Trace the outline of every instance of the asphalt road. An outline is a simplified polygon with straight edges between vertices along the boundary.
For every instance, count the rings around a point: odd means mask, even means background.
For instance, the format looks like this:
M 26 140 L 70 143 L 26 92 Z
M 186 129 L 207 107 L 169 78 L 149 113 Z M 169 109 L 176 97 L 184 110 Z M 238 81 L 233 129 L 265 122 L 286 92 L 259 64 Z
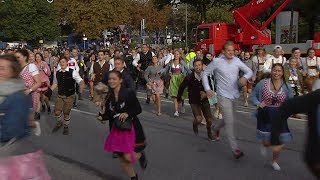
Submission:
M 313 179 L 304 164 L 302 159 L 303 141 L 305 137 L 306 120 L 290 119 L 289 126 L 294 136 L 294 141 L 286 145 L 286 149 L 281 155 L 279 164 L 283 171 L 277 172 L 272 169 L 269 164 L 271 157 L 271 152 L 269 152 L 269 159 L 263 158 L 259 152 L 259 144 L 255 138 L 256 120 L 253 118 L 254 106 L 243 107 L 241 102 L 239 101 L 236 107 L 236 133 L 241 149 L 245 152 L 245 157 L 239 160 L 234 160 L 223 130 L 221 142 L 209 142 L 206 137 L 206 129 L 204 126 L 200 127 L 198 136 L 194 135 L 192 129 L 192 114 L 189 106 L 186 107 L 186 113 L 177 118 L 173 118 L 173 105 L 170 100 L 163 98 L 163 115 L 159 117 L 152 113 L 153 105 L 149 105 L 145 104 L 145 93 L 137 93 L 143 109 L 142 113 L 139 117 L 143 125 L 147 138 L 148 145 L 146 151 L 149 162 L 148 168 L 143 172 L 137 163 L 135 166 L 140 179 L 145 180 L 212 180 L 216 179 L 231 180 L 309 180 Z M 99 123 L 96 119 L 97 110 L 92 102 L 86 99 L 79 102 L 78 108 L 72 111 L 72 116 L 70 130 L 70 135 L 66 136 L 62 135 L 62 130 L 52 135 L 51 130 L 55 124 L 54 116 L 42 115 L 41 120 L 43 134 L 39 137 L 33 137 L 33 142 L 43 149 L 46 153 L 64 162 L 76 165 L 84 171 L 90 171 L 97 177 L 108 180 L 128 179 L 121 169 L 117 159 L 113 159 L 111 154 L 103 150 L 104 141 L 109 131 L 108 125 Z M 56 167 L 62 171 L 72 171 L 72 168 Z M 59 173 L 59 171 L 55 171 L 52 173 Z M 83 97 L 87 97 L 86 93 Z

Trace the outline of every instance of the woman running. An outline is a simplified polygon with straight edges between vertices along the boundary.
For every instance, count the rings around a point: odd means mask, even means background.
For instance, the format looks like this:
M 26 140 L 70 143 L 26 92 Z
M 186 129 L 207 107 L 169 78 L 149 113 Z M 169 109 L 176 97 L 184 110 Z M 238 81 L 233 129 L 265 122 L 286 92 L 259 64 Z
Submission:
M 140 104 L 133 90 L 124 88 L 122 85 L 123 80 L 122 75 L 119 71 L 111 71 L 108 80 L 108 84 L 111 90 L 107 99 L 106 104 L 107 109 L 106 114 L 109 120 L 113 120 L 114 122 L 111 128 L 111 131 L 106 140 L 105 144 L 104 149 L 109 152 L 116 152 L 119 156 L 120 164 L 123 169 L 129 177 L 133 180 L 138 180 L 138 176 L 134 170 L 133 165 L 136 160 L 139 160 L 140 165 L 144 170 L 147 166 L 146 156 L 143 150 L 144 150 L 146 146 L 145 141 L 145 137 L 142 126 L 137 115 L 139 115 L 142 111 Z M 118 124 L 124 124 L 125 121 L 128 121 L 130 127 L 125 130 Z
M 267 155 L 266 147 L 270 146 L 271 137 L 272 123 L 279 113 L 279 106 L 287 99 L 293 96 L 291 87 L 287 84 L 284 78 L 284 67 L 280 64 L 273 64 L 271 71 L 271 78 L 265 79 L 259 82 L 255 88 L 252 95 L 253 104 L 259 107 L 257 117 L 257 139 L 261 141 L 262 145 L 260 150 L 262 155 L 265 156 Z M 282 143 L 276 146 L 272 146 L 272 150 L 273 154 L 271 165 L 274 170 L 280 171 L 281 169 L 278 163 L 280 153 L 283 148 L 284 144 L 292 140 L 292 136 L 288 127 L 287 121 L 282 124 L 282 129 L 280 137 Z
M 147 83 L 147 88 L 151 91 L 152 97 L 152 99 L 154 102 L 156 110 L 156 113 L 159 117 L 161 114 L 161 95 L 163 92 L 163 82 L 161 78 L 159 73 L 162 68 L 157 57 L 158 56 L 153 56 L 151 65 L 145 70 L 144 76 Z
M 41 88 L 38 88 L 36 93 L 39 93 L 40 97 L 40 101 L 42 106 L 41 111 L 44 112 L 46 111 L 46 107 L 49 115 L 51 112 L 51 108 L 49 102 L 49 97 L 46 96 L 46 92 L 48 89 L 50 85 L 50 82 L 49 77 L 51 74 L 51 70 L 47 63 L 45 62 L 43 57 L 42 54 L 38 53 L 35 54 L 35 59 L 34 63 L 37 67 L 39 71 L 40 78 L 42 83 L 40 87 Z
M 31 95 L 34 114 L 31 121 L 31 126 L 35 128 L 35 134 L 37 135 L 41 135 L 41 131 L 39 122 L 33 120 L 39 120 L 40 118 L 40 98 L 39 93 L 36 93 L 36 91 L 41 85 L 41 81 L 38 68 L 37 68 L 35 64 L 31 63 L 28 63 L 29 58 L 29 54 L 27 50 L 21 49 L 23 50 L 18 50 L 15 54 L 16 57 L 19 62 L 22 69 L 20 73 L 20 78 L 24 81 L 26 90 L 24 91 L 26 95 Z
M 88 82 L 90 89 L 89 99 L 91 100 L 93 99 L 94 87 L 94 79 L 93 66 L 97 60 L 96 55 L 93 53 L 89 55 L 89 61 L 87 62 L 86 67 L 88 68 L 87 71 Z
M 179 107 L 179 103 L 177 100 L 178 91 L 179 87 L 183 80 L 186 75 L 191 73 L 191 71 L 187 67 L 180 53 L 177 49 L 174 53 L 174 58 L 171 63 L 168 64 L 165 68 L 160 71 L 161 74 L 170 74 L 171 78 L 170 79 L 169 91 L 170 95 L 173 99 L 175 112 L 174 113 L 174 117 L 179 117 L 179 110 L 178 112 Z M 182 100 L 182 104 L 181 113 L 185 112 L 183 100 L 187 98 L 187 92 L 186 92 L 181 96 Z

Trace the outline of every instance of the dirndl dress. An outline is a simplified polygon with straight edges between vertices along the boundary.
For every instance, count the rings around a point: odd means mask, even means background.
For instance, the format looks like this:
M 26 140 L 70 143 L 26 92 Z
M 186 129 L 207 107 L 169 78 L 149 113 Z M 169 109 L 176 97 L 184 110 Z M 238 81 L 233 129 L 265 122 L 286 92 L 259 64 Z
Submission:
M 270 78 L 269 80 L 265 80 L 264 85 L 262 92 L 262 101 L 267 105 L 264 109 L 263 118 L 257 118 L 257 131 L 256 136 L 258 140 L 270 142 L 271 139 L 272 121 L 278 116 L 279 110 L 280 105 L 284 102 L 287 96 L 285 92 L 282 89 L 276 94 L 270 90 Z M 291 141 L 292 139 L 292 135 L 289 129 L 287 121 L 283 124 L 283 126 L 280 135 L 280 142 L 282 143 L 286 143 Z
M 173 97 L 177 97 L 179 88 L 185 77 L 184 76 L 180 67 L 176 68 L 172 67 L 171 71 L 172 71 L 170 82 L 169 91 L 170 96 Z M 187 90 L 185 90 L 182 95 L 181 98 L 183 99 L 187 99 L 188 95 Z
M 29 69 L 29 65 L 31 64 L 29 64 L 21 71 L 20 76 L 20 78 L 24 81 L 26 88 L 29 89 L 35 84 L 33 77 L 30 72 Z M 32 104 L 34 112 L 35 111 L 37 111 L 39 103 L 40 94 L 36 92 L 34 92 L 31 94 L 32 100 Z

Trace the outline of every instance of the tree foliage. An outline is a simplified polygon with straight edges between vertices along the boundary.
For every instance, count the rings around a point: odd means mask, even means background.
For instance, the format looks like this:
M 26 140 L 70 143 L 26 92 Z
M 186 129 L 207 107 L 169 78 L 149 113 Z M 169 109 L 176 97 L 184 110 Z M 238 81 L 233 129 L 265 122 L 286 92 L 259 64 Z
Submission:
M 105 29 L 117 27 L 119 25 L 123 24 L 127 24 L 130 20 L 130 7 L 131 3 L 127 0 L 103 0 L 105 1 L 97 0 L 88 0 L 84 1 L 72 0 L 55 0 L 56 5 L 59 9 L 61 20 L 69 24 L 73 27 L 75 31 L 81 33 L 85 33 L 88 37 L 92 38 L 96 38 L 101 36 L 101 34 Z
M 58 17 L 54 10 L 53 5 L 45 1 L 31 0 L 6 0 L 0 4 L 0 31 L 3 35 L 5 39 L 10 41 L 17 40 L 22 40 L 34 43 L 38 42 L 38 40 L 42 39 L 50 41 L 50 40 L 54 40 L 60 35 L 59 31 L 58 20 L 57 22 Z
M 146 20 L 146 29 L 152 31 L 161 29 L 165 29 L 172 11 L 170 7 L 167 5 L 160 9 L 157 8 L 152 1 L 142 2 L 144 1 L 132 1 L 131 4 L 130 13 L 131 15 L 130 20 L 131 24 L 134 28 L 139 29 L 141 20 L 144 19 Z

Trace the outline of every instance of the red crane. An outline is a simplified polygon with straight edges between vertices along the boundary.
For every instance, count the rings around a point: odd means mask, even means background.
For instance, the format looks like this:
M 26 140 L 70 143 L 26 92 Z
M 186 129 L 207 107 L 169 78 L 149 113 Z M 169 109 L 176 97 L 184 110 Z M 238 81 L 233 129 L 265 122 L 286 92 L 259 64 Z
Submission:
M 216 23 L 202 24 L 198 26 L 197 30 L 197 34 L 196 45 L 195 49 L 201 49 L 210 50 L 216 54 L 221 52 L 222 45 L 225 41 L 230 40 L 235 42 L 237 47 L 243 49 L 250 49 L 253 45 L 266 44 L 271 44 L 271 32 L 266 28 L 274 19 L 292 0 L 282 0 L 277 10 L 263 23 L 259 22 L 256 18 L 260 15 L 275 4 L 277 0 L 253 0 L 245 5 L 233 11 L 233 16 L 236 22 L 232 24 L 228 23 Z
M 270 32 L 267 27 L 276 17 L 292 0 L 284 0 L 278 8 L 263 24 L 256 20 L 258 16 L 265 12 L 265 11 L 276 3 L 276 0 L 252 0 L 250 3 L 233 11 L 233 16 L 235 20 L 235 23 L 238 27 L 238 34 L 236 37 L 236 42 L 242 43 L 243 45 L 264 44 L 271 44 L 271 36 Z

